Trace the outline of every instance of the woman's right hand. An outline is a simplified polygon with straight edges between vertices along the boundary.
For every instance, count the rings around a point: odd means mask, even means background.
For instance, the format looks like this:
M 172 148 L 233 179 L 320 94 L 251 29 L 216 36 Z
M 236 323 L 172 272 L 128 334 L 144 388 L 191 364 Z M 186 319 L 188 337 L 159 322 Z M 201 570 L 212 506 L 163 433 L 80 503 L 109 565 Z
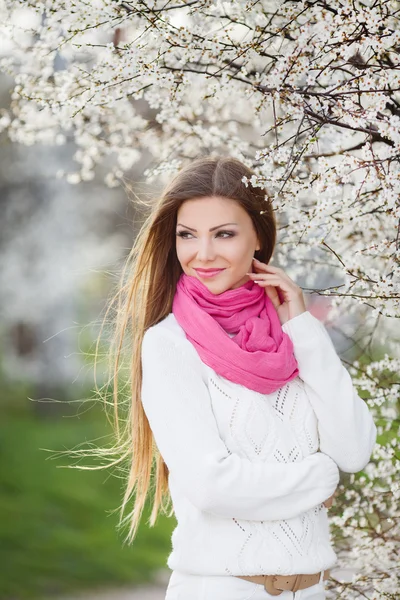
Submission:
M 325 494 L 331 493 L 331 495 L 323 501 L 319 500 L 319 505 L 322 504 L 328 508 L 332 506 L 333 498 L 340 482 L 340 471 L 335 461 L 328 455 L 320 451 L 318 451 L 305 457 L 303 460 L 317 465 L 318 469 L 317 474 L 319 482 L 318 487 L 323 487 L 325 491 L 321 493 L 322 499 Z
M 336 489 L 335 492 L 326 500 L 323 503 L 326 508 L 330 508 L 332 506 L 334 497 L 336 493 Z

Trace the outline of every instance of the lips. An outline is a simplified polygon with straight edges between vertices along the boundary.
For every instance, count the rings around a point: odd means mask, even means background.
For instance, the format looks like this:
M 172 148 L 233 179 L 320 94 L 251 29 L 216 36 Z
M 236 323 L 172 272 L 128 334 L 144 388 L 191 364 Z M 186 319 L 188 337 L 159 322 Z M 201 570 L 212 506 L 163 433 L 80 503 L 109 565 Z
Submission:
M 203 278 L 208 278 L 213 277 L 225 270 L 224 268 L 222 269 L 195 269 L 199 276 Z
M 218 272 L 223 270 L 225 269 L 195 269 L 197 272 L 202 273 L 213 273 Z

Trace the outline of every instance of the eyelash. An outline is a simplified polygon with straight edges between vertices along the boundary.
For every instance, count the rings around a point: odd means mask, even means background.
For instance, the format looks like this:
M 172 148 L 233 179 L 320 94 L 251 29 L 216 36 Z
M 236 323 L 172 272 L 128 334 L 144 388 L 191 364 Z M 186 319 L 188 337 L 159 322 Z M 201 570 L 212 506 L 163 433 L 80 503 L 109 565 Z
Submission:
M 224 233 L 228 234 L 228 237 L 222 239 L 227 239 L 235 236 L 236 234 L 230 231 L 221 230 L 216 234 Z M 175 234 L 183 239 L 188 239 L 184 237 L 184 235 L 189 233 L 189 235 L 191 235 L 190 232 L 185 231 L 181 231 Z

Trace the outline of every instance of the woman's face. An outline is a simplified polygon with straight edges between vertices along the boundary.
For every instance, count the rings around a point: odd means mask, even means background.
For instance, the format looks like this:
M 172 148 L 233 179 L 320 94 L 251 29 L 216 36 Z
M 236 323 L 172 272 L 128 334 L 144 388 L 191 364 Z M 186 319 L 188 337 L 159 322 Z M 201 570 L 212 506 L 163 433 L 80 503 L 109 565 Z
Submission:
M 177 256 L 184 273 L 197 278 L 214 294 L 219 294 L 229 289 L 235 289 L 250 279 L 245 273 L 252 271 L 252 260 L 255 251 L 261 249 L 251 218 L 238 202 L 227 198 L 213 196 L 190 199 L 183 203 L 178 210 L 176 232 L 176 248 Z M 197 269 L 224 269 L 211 277 L 204 277 Z

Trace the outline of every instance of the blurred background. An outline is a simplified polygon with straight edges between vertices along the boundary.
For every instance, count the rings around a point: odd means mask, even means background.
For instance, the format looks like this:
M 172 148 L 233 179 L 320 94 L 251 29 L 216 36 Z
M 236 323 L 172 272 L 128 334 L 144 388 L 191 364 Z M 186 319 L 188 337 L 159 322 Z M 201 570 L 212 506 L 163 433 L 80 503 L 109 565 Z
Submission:
M 72 186 L 56 176 L 58 170 L 72 166 L 74 149 L 70 144 L 58 148 L 37 145 L 30 147 L 10 143 L 3 134 L 0 138 L 0 305 L 1 309 L 0 366 L 1 390 L 0 448 L 1 458 L 0 493 L 0 595 L 1 599 L 53 598 L 129 585 L 142 598 L 162 598 L 167 574 L 164 569 L 175 519 L 159 518 L 156 528 L 150 529 L 146 523 L 149 514 L 146 509 L 134 546 L 123 545 L 123 531 L 116 530 L 124 483 L 113 470 L 86 471 L 61 467 L 79 463 L 58 452 L 85 446 L 93 440 L 100 445 L 107 443 L 111 429 L 99 399 L 94 402 L 93 353 L 107 299 L 113 288 L 122 262 L 130 248 L 141 216 L 135 213 L 133 201 L 124 189 L 106 187 L 101 171 L 92 182 Z M 11 79 L 0 75 L 0 107 L 7 107 L 10 100 Z M 143 156 L 130 176 L 138 181 L 150 157 Z M 155 581 L 155 587 L 143 589 L 135 586 Z M 156 190 L 142 185 L 142 193 L 151 194 Z M 87 457 L 81 464 L 91 464 Z M 109 591 L 107 597 L 118 597 Z

